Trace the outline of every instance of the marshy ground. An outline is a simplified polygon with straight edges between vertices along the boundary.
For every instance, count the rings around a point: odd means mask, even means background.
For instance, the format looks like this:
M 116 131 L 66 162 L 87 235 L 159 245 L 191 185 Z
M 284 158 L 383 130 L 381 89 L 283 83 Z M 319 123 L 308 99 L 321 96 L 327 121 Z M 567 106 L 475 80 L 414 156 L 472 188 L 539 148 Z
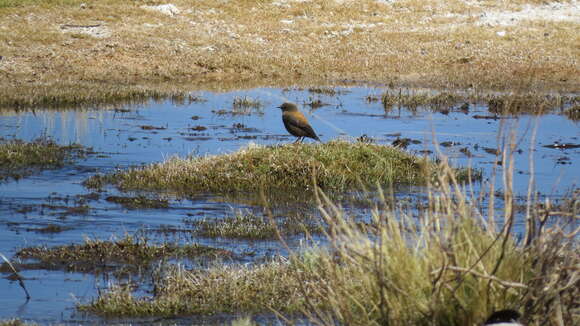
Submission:
M 251 324 L 245 314 L 261 325 L 278 319 L 315 320 L 324 325 L 421 324 L 477 325 L 494 309 L 518 309 L 530 325 L 577 324 L 578 264 L 577 244 L 580 146 L 577 28 L 580 20 L 577 2 L 498 1 L 195 1 L 22 1 L 0 0 L 0 80 L 0 204 L 0 252 L 13 262 L 0 267 L 0 325 L 20 324 L 20 320 L 46 324 L 74 322 L 149 322 L 157 320 L 188 324 Z M 298 104 L 324 143 L 290 144 L 294 140 L 284 129 L 277 106 L 288 100 Z M 17 279 L 22 278 L 32 297 L 27 302 Z
M 54 316 L 52 320 L 109 318 L 116 315 L 131 319 L 144 317 L 186 315 L 190 323 L 210 312 L 226 313 L 215 324 L 237 318 L 228 312 L 243 311 L 268 318 L 267 307 L 290 314 L 306 307 L 302 292 L 291 286 L 298 279 L 273 279 L 289 268 L 304 268 L 304 257 L 287 264 L 290 251 L 304 250 L 304 244 L 325 243 L 345 225 L 332 225 L 343 218 L 354 232 L 382 235 L 383 219 L 372 219 L 374 209 L 381 206 L 384 214 L 423 216 L 447 206 L 433 199 L 450 191 L 446 186 L 457 176 L 436 153 L 440 150 L 456 168 L 472 167 L 456 180 L 472 180 L 473 191 L 460 191 L 483 202 L 474 209 L 482 214 L 503 214 L 511 192 L 501 184 L 501 174 L 512 165 L 515 197 L 509 209 L 515 214 L 514 233 L 523 238 L 526 227 L 524 216 L 528 210 L 526 191 L 530 173 L 527 157 L 533 152 L 537 199 L 551 199 L 548 207 L 544 202 L 530 207 L 549 224 L 577 215 L 577 200 L 573 194 L 578 177 L 575 166 L 578 149 L 558 144 L 578 144 L 577 123 L 565 113 L 577 101 L 574 95 L 558 99 L 528 97 L 535 114 L 499 110 L 493 104 L 509 98 L 504 96 L 480 97 L 456 93 L 403 89 L 318 87 L 305 89 L 261 89 L 225 93 L 195 92 L 195 102 L 153 100 L 143 106 L 132 104 L 112 110 L 39 110 L 32 112 L 7 113 L 2 122 L 6 137 L 33 141 L 43 134 L 62 144 L 77 143 L 92 149 L 91 154 L 56 169 L 41 170 L 16 182 L 5 182 L 1 187 L 4 196 L 0 208 L 7 218 L 3 222 L 3 253 L 13 259 L 32 295 L 30 313 L 21 316 L 35 320 L 54 311 L 68 311 L 69 317 Z M 285 99 L 299 103 L 325 143 L 291 144 L 293 137 L 285 133 L 277 106 Z M 311 185 L 313 175 L 338 207 L 334 218 L 326 219 L 316 199 L 326 201 Z M 194 279 L 208 288 L 199 287 L 204 299 L 193 304 L 192 289 L 184 286 L 179 293 L 169 288 Z M 7 280 L 0 285 L 15 296 L 23 295 L 7 265 L 1 268 Z M 515 132 L 520 145 L 506 149 L 497 140 L 497 134 Z M 312 269 L 312 284 L 333 280 Z M 493 196 L 484 195 L 491 181 L 498 182 Z M 15 300 L 4 301 L 8 318 Z M 484 317 L 480 312 L 464 317 L 476 321 Z M 316 308 L 330 309 L 329 302 L 318 302 Z M 545 193 L 554 183 L 559 183 L 557 192 Z M 503 158 L 507 149 L 517 164 Z M 219 282 L 223 292 L 212 291 Z M 228 281 L 238 280 L 236 290 Z M 200 248 L 193 257 L 190 248 Z M 505 276 L 513 282 L 528 282 Z M 327 103 L 313 108 L 310 103 Z M 380 191 L 389 194 L 381 200 Z M 516 266 L 530 267 L 523 261 Z M 531 153 L 528 144 L 536 144 Z M 43 298 L 52 298 L 48 306 Z

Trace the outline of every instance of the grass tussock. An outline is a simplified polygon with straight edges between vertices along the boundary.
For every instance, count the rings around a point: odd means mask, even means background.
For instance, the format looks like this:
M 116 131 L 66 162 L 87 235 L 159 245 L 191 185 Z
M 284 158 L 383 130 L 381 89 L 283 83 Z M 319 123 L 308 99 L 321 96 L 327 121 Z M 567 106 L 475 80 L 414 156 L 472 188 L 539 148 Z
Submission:
M 122 286 L 115 286 L 91 303 L 78 307 L 82 310 L 88 311 L 102 315 L 117 316 L 170 316 L 196 314 L 212 314 L 220 312 L 262 312 L 270 306 L 275 309 L 282 311 L 298 311 L 302 305 L 299 285 L 296 279 L 291 277 L 291 269 L 297 267 L 294 263 L 283 260 L 278 260 L 257 266 L 245 266 L 235 265 L 214 267 L 204 270 L 196 270 L 188 271 L 178 267 L 173 268 L 165 272 L 165 277 L 159 280 L 159 291 L 156 298 L 138 298 L 133 295 L 130 288 Z
M 86 239 L 84 243 L 52 247 L 39 246 L 20 249 L 14 256 L 19 259 L 37 261 L 44 269 L 55 270 L 53 269 L 91 273 L 109 268 L 126 267 L 133 270 L 147 267 L 155 261 L 173 258 L 185 258 L 194 260 L 200 258 L 216 258 L 229 256 L 229 252 L 195 244 L 179 245 L 169 243 L 157 244 L 150 244 L 147 238 L 128 236 L 112 241 Z M 25 264 L 20 268 L 26 268 Z
M 33 142 L 11 141 L 0 143 L 0 181 L 11 177 L 17 179 L 29 174 L 35 170 L 55 168 L 61 167 L 77 158 L 85 156 L 85 152 L 81 145 L 75 145 L 61 146 L 49 140 L 38 140 Z
M 312 221 L 301 221 L 291 218 L 281 218 L 272 220 L 266 216 L 261 216 L 251 213 L 239 213 L 231 217 L 219 218 L 207 218 L 191 220 L 185 222 L 194 228 L 194 233 L 202 237 L 238 239 L 263 240 L 273 240 L 280 236 L 294 236 L 298 235 L 318 233 L 322 232 L 322 226 L 316 224 Z
M 451 208 L 442 197 L 432 202 L 435 211 L 423 214 L 419 220 L 409 215 L 397 220 L 388 209 L 375 209 L 371 231 L 344 215 L 343 211 L 324 198 L 320 207 L 331 230 L 328 234 L 329 246 L 295 254 L 288 260 L 281 259 L 255 266 L 219 266 L 204 270 L 186 270 L 178 267 L 170 269 L 156 286 L 160 290 L 152 297 L 136 297 L 128 287 L 114 286 L 90 303 L 80 306 L 81 310 L 109 316 L 168 316 L 225 312 L 260 312 L 272 309 L 284 313 L 304 313 L 310 319 L 324 325 L 346 324 L 351 325 L 473 325 L 481 323 L 494 310 L 509 308 L 521 311 L 530 325 L 557 325 L 553 321 L 559 318 L 567 324 L 574 324 L 578 317 L 573 307 L 578 294 L 576 267 L 580 261 L 573 240 L 550 230 L 524 248 L 505 232 L 497 232 L 471 214 L 471 208 L 461 201 Z
M 187 0 L 155 1 L 0 0 L 0 15 L 3 29 L 11 31 L 0 35 L 0 107 L 94 103 L 123 98 L 141 98 L 156 90 L 164 94 L 196 88 L 215 89 L 266 86 L 314 85 L 347 83 L 351 81 L 443 88 L 501 89 L 515 90 L 524 85 L 529 89 L 558 89 L 564 92 L 577 89 L 579 75 L 575 42 L 578 23 L 545 14 L 547 5 L 536 0 L 475 2 L 430 0 L 424 1 L 409 0 L 389 2 L 371 0 L 349 1 L 258 1 L 226 2 L 215 0 L 191 1 Z M 179 12 L 166 14 L 144 7 L 169 3 L 175 5 Z M 526 11 L 541 10 L 529 17 L 519 17 L 526 4 Z M 552 11 L 558 10 L 565 15 L 566 8 L 547 8 Z M 570 6 L 565 0 L 560 6 Z M 517 16 L 504 22 L 511 15 Z
M 97 188 L 107 183 L 111 183 L 124 190 L 172 191 L 181 194 L 190 195 L 202 192 L 209 192 L 225 194 L 246 192 L 258 193 L 262 190 L 275 190 L 285 192 L 289 194 L 311 192 L 313 183 L 329 192 L 338 192 L 361 188 L 378 184 L 418 184 L 425 183 L 426 175 L 430 169 L 434 169 L 435 164 L 423 158 L 417 157 L 393 147 L 367 143 L 351 143 L 343 141 L 333 141 L 325 144 L 311 144 L 272 146 L 251 146 L 230 154 L 203 157 L 181 158 L 171 158 L 164 162 L 143 167 L 135 168 L 109 175 L 92 177 L 85 182 L 86 187 Z

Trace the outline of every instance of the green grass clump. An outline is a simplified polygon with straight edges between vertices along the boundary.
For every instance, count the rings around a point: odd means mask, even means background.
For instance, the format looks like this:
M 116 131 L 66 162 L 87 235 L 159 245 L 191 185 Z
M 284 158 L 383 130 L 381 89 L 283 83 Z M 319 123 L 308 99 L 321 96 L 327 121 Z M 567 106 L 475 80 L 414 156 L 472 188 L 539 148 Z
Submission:
M 35 169 L 45 169 L 61 167 L 75 158 L 81 157 L 85 154 L 80 145 L 75 145 L 61 146 L 49 140 L 38 140 L 33 142 L 11 141 L 0 144 L 0 181 L 10 177 L 17 179 L 25 175 L 29 174 Z
M 250 213 L 245 214 L 236 214 L 235 216 L 222 218 L 206 218 L 188 221 L 186 222 L 194 228 L 194 233 L 200 236 L 213 238 L 215 237 L 237 239 L 250 239 L 254 240 L 275 239 L 280 235 L 283 236 L 290 236 L 308 233 L 310 234 L 321 232 L 322 226 L 289 218 L 283 218 L 272 220 L 264 216 L 260 216 Z
M 254 313 L 274 310 L 283 313 L 301 313 L 323 325 L 474 325 L 482 323 L 491 311 L 510 308 L 522 311 L 531 325 L 548 325 L 547 321 L 561 313 L 564 320 L 574 324 L 573 303 L 579 291 L 572 283 L 578 281 L 571 271 L 580 261 L 571 238 L 547 233 L 531 246 L 521 246 L 507 233 L 498 232 L 474 217 L 467 202 L 443 197 L 433 198 L 434 212 L 422 214 L 419 219 L 412 215 L 395 216 L 389 209 L 375 209 L 371 231 L 343 215 L 343 211 L 326 200 L 320 205 L 321 211 L 332 232 L 327 233 L 328 246 L 294 253 L 288 260 L 283 258 L 253 266 L 220 265 L 204 270 L 186 270 L 180 267 L 171 268 L 155 285 L 157 291 L 153 296 L 137 297 L 129 287 L 115 285 L 88 304 L 80 305 L 78 309 L 106 316 L 173 316 L 238 312 Z M 550 289 L 546 289 L 546 282 L 550 282 Z
M 180 267 L 176 267 L 166 272 L 165 276 L 156 286 L 159 290 L 154 298 L 140 298 L 133 295 L 130 288 L 122 286 L 114 286 L 108 291 L 89 304 L 79 306 L 80 310 L 87 311 L 106 316 L 172 316 L 196 314 L 213 314 L 221 312 L 235 313 L 240 312 L 262 312 L 270 308 L 282 311 L 296 311 L 305 305 L 301 302 L 300 285 L 297 279 L 291 276 L 298 266 L 296 264 L 281 260 L 277 260 L 257 266 L 225 265 L 202 270 L 187 271 Z
M 128 235 L 123 238 L 115 241 L 109 241 L 86 239 L 84 244 L 75 244 L 53 247 L 40 246 L 23 248 L 16 253 L 16 257 L 20 259 L 32 259 L 38 261 L 43 268 L 83 272 L 95 272 L 106 267 L 114 267 L 143 268 L 158 260 L 172 258 L 187 258 L 192 259 L 199 258 L 222 257 L 230 255 L 228 251 L 194 244 L 179 246 L 174 244 L 166 243 L 156 245 L 148 243 L 146 238 L 137 238 Z
M 516 220 L 514 200 L 506 200 L 504 208 L 492 214 L 486 208 L 488 203 L 475 199 L 455 179 L 455 172 L 443 161 L 436 174 L 440 187 L 429 192 L 428 209 L 416 210 L 394 205 L 394 198 L 387 200 L 379 188 L 379 202 L 373 206 L 368 223 L 353 218 L 318 189 L 314 193 L 322 220 L 325 226 L 323 246 L 300 249 L 291 253 L 289 258 L 280 258 L 256 265 L 217 265 L 208 269 L 186 270 L 182 267 L 173 267 L 154 280 L 156 292 L 149 296 L 137 296 L 130 287 L 115 285 L 89 303 L 80 305 L 78 309 L 108 316 L 173 316 L 235 312 L 259 313 L 273 310 L 287 314 L 299 313 L 320 325 L 448 325 L 453 326 L 481 324 L 493 310 L 512 309 L 522 312 L 525 325 L 573 325 L 578 323 L 577 299 L 580 295 L 577 270 L 580 262 L 577 246 L 575 219 L 578 211 L 573 207 L 529 204 L 532 209 L 524 223 L 523 242 L 513 229 Z M 556 223 L 546 223 L 546 216 L 561 218 Z M 578 203 L 578 194 L 573 193 L 569 201 Z M 481 198 L 494 194 L 492 186 L 489 194 L 482 194 Z
M 222 194 L 250 192 L 258 193 L 262 190 L 273 191 L 280 194 L 303 193 L 311 192 L 315 180 L 317 186 L 329 192 L 338 192 L 362 188 L 379 184 L 420 184 L 425 182 L 428 171 L 434 168 L 435 164 L 427 160 L 389 146 L 366 143 L 351 143 L 343 141 L 332 141 L 325 144 L 313 144 L 270 146 L 252 146 L 230 154 L 212 156 L 185 158 L 172 158 L 164 162 L 143 167 L 135 168 L 109 175 L 93 177 L 84 184 L 88 187 L 97 188 L 108 183 L 115 184 L 122 190 L 172 191 L 181 194 L 190 195 L 202 192 L 210 192 Z

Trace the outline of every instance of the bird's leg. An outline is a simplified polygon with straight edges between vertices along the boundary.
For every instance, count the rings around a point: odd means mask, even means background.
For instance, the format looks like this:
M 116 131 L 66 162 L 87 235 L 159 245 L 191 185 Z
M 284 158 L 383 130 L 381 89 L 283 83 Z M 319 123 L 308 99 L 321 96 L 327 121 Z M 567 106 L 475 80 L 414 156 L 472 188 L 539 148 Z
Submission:
M 292 143 L 294 144 L 298 143 L 301 138 L 302 137 L 298 137 L 295 141 L 295 142 Z

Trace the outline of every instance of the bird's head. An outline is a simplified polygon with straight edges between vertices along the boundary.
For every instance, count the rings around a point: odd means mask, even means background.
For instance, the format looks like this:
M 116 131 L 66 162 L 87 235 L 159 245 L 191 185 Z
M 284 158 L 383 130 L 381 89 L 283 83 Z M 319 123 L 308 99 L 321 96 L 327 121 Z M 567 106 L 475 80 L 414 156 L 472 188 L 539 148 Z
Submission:
M 296 105 L 294 103 L 286 102 L 287 103 L 283 103 L 281 106 L 277 107 L 279 108 L 284 112 L 289 112 L 298 111 L 298 109 Z

